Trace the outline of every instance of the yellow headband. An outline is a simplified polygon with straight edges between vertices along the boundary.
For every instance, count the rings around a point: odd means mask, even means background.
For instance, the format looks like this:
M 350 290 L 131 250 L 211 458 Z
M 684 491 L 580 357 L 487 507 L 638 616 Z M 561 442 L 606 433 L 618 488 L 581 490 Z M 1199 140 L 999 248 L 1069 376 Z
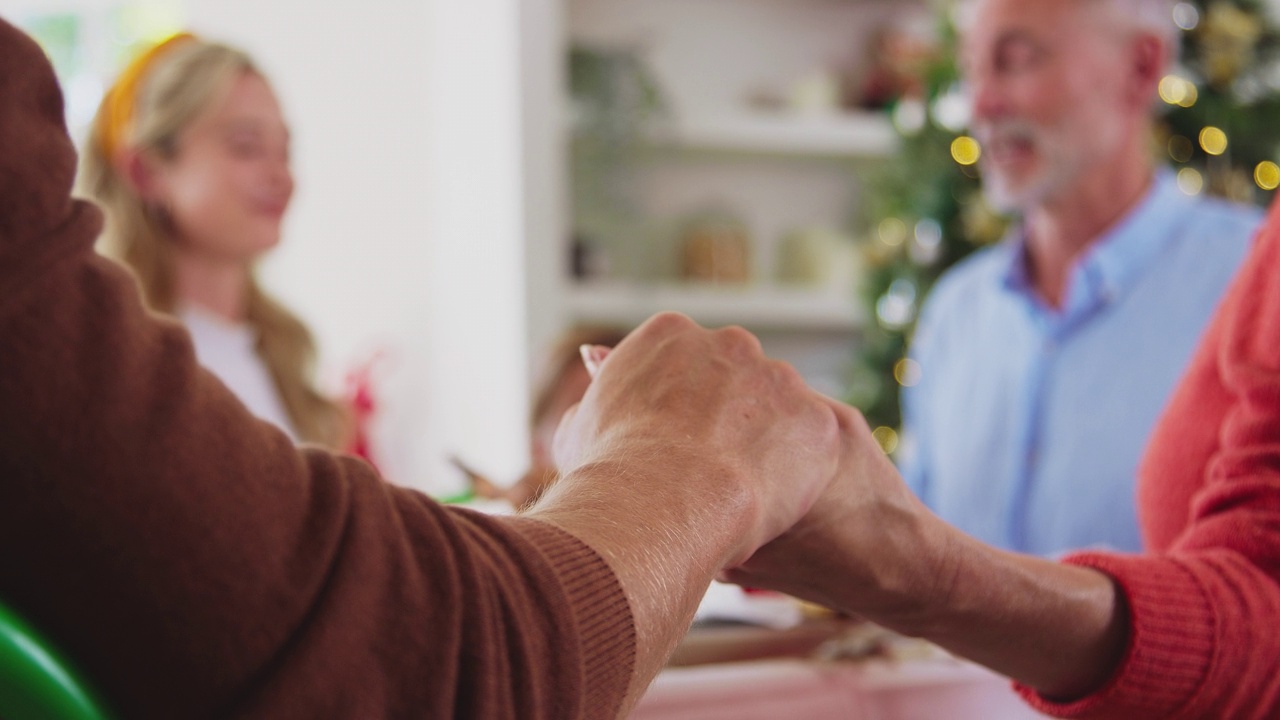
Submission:
M 123 71 L 107 94 L 95 123 L 94 133 L 98 138 L 108 158 L 114 159 L 131 127 L 135 108 L 138 88 L 152 64 L 167 51 L 184 42 L 197 39 L 192 33 L 181 32 L 160 42 L 136 56 Z

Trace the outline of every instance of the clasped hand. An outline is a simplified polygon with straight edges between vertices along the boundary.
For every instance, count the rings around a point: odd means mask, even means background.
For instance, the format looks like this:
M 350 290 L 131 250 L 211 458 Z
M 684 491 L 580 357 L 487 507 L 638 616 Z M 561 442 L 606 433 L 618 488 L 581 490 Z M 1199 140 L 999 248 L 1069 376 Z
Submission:
M 680 315 L 663 314 L 641 326 L 613 351 L 594 350 L 588 360 L 594 381 L 580 404 L 567 413 L 555 437 L 556 463 L 567 473 L 578 467 L 613 460 L 641 468 L 631 481 L 646 482 L 645 473 L 667 478 L 674 471 L 683 485 L 704 490 L 693 502 L 704 502 L 708 511 L 741 515 L 735 538 L 724 557 L 721 577 L 757 587 L 770 587 L 835 607 L 849 604 L 848 583 L 919 593 L 918 581 L 887 570 L 887 549 L 907 552 L 922 509 L 871 436 L 859 412 L 810 390 L 791 366 L 765 357 L 757 339 L 743 329 L 706 330 Z M 858 595 L 858 603 L 879 601 Z

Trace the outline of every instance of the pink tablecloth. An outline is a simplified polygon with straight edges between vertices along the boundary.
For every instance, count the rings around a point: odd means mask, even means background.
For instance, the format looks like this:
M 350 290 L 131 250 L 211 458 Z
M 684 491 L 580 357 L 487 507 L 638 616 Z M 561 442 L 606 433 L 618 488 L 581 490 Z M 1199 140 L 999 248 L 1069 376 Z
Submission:
M 632 715 L 631 720 L 868 720 L 1021 720 L 1044 717 L 1028 709 L 1012 691 L 1009 681 L 971 664 L 944 659 L 906 662 L 828 663 L 800 660 L 775 660 L 667 669 L 660 675 Z

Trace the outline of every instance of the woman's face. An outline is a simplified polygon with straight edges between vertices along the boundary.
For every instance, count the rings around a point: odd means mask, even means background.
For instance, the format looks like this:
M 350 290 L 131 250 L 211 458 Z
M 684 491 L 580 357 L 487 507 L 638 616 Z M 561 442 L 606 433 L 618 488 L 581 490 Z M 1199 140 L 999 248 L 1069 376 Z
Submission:
M 257 74 L 245 73 L 234 81 L 227 95 L 185 129 L 178 137 L 176 156 L 160 164 L 156 191 L 174 223 L 181 250 L 202 255 L 222 262 L 251 262 L 280 241 L 282 220 L 293 193 L 294 185 L 289 163 L 289 133 L 276 98 L 267 83 Z

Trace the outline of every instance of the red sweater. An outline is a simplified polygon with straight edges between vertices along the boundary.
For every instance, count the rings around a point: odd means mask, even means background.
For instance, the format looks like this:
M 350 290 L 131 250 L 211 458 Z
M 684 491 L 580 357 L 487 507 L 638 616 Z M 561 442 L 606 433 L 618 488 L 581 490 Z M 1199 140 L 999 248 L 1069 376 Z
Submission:
M 636 641 L 626 597 L 602 557 L 556 527 L 526 519 L 498 519 L 442 507 L 416 493 L 388 485 L 364 462 L 316 450 L 297 451 L 285 435 L 251 415 L 214 377 L 198 368 L 189 337 L 178 325 L 148 316 L 127 273 L 92 251 L 101 220 L 96 208 L 69 199 L 76 158 L 63 124 L 62 102 L 52 70 L 36 44 L 0 20 L 0 549 L 0 597 L 27 616 L 78 662 L 122 718 L 577 718 L 613 718 L 631 681 Z
M 1126 657 L 1112 680 L 1096 694 L 1068 705 L 1048 702 L 1023 688 L 1024 695 L 1040 710 L 1066 718 L 1280 718 L 1280 551 L 1280 205 L 1277 201 L 1153 436 L 1140 471 L 1139 504 L 1147 553 L 1139 557 L 1081 552 L 1066 561 L 1103 570 L 1115 579 L 1128 601 L 1132 631 Z

